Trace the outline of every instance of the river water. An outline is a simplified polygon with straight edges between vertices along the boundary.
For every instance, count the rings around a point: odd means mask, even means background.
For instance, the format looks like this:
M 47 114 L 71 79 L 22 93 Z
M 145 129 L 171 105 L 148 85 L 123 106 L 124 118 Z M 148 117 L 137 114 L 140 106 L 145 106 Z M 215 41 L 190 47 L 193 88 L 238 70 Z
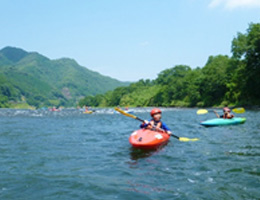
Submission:
M 204 199 L 219 200 L 242 199 L 253 200 L 260 199 L 260 111 L 247 111 L 243 114 L 235 115 L 248 118 L 246 123 L 240 125 L 206 128 L 199 125 L 200 121 L 216 117 L 211 113 L 204 115 L 196 115 L 196 109 L 172 109 L 163 109 L 163 120 L 172 130 L 174 134 L 182 137 L 197 138 L 201 140 L 194 142 L 182 142 L 172 137 L 167 145 L 155 151 L 143 151 L 132 149 L 128 141 L 129 135 L 139 127 L 140 122 L 120 114 L 115 114 L 112 109 L 100 109 L 92 114 L 83 114 L 80 110 L 67 109 L 59 112 L 3 109 L 0 110 L 0 199 L 30 200 L 41 199 L 45 200 L 70 199 L 110 200 L 115 199 L 130 200 L 135 199 L 146 200 L 190 199 L 195 200 Z M 133 109 L 135 115 L 144 119 L 149 119 L 149 108 Z

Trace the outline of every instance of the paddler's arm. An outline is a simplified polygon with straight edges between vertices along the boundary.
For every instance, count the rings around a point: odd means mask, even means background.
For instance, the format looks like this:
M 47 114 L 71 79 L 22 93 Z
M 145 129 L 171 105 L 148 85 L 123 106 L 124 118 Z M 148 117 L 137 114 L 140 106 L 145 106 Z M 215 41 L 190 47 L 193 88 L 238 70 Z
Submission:
M 162 122 L 162 128 L 167 134 L 171 135 L 173 133 L 171 131 L 166 124 Z
M 232 114 L 230 114 L 230 118 L 228 119 L 231 119 L 235 116 Z
M 140 128 L 148 128 L 149 123 L 150 125 L 149 121 L 145 120 L 144 119 L 144 124 L 143 122 L 140 126 Z
M 215 113 L 218 118 L 220 118 L 219 114 L 214 110 L 212 111 Z

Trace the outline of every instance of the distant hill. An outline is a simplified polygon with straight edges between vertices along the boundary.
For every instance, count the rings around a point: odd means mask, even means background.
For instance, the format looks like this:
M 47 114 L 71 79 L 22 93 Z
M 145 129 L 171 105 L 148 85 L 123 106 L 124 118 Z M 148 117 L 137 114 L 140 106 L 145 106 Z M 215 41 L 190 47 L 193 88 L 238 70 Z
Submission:
M 105 76 L 81 66 L 74 59 L 65 58 L 54 60 L 52 60 L 36 52 L 27 52 L 21 49 L 12 47 L 4 47 L 0 52 L 0 106 L 4 107 L 8 106 L 8 102 L 21 102 L 38 107 L 47 106 L 71 106 L 76 105 L 80 98 L 91 95 L 102 94 L 117 87 L 129 85 L 129 82 L 121 82 L 115 79 Z

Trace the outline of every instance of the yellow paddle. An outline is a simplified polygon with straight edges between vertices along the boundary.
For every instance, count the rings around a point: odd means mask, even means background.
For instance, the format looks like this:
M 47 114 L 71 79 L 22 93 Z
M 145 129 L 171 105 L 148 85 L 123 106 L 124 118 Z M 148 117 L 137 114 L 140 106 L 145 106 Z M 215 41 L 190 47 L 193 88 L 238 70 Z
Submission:
M 234 112 L 240 114 L 245 112 L 245 109 L 242 107 L 238 108 L 235 108 L 231 110 Z
M 246 112 L 244 111 L 246 110 L 242 107 L 238 108 L 236 108 L 232 109 L 233 112 L 239 114 Z M 206 109 L 199 109 L 197 112 L 198 115 L 203 114 L 207 114 L 208 112 L 208 110 Z
M 127 113 L 119 108 L 115 108 L 115 110 L 124 115 L 128 117 L 130 117 L 134 119 L 138 120 L 144 123 L 145 123 L 145 121 L 139 118 L 138 117 L 131 114 Z M 180 141 L 184 142 L 191 141 L 197 141 L 200 139 L 196 138 L 191 139 L 189 138 L 183 137 L 179 137 L 173 134 L 170 135 L 176 138 Z M 163 131 L 165 132 L 164 129 Z
M 197 112 L 198 115 L 203 114 L 207 114 L 208 112 L 208 110 L 204 109 L 199 109 Z

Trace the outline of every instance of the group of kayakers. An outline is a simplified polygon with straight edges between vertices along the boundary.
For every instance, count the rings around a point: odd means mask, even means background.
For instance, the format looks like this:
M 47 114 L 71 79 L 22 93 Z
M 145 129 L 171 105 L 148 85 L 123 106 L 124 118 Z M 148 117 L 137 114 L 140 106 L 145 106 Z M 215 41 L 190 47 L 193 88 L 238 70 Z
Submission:
M 145 120 L 140 126 L 140 128 L 144 128 L 151 129 L 159 131 L 162 130 L 171 135 L 171 131 L 165 123 L 161 121 L 162 115 L 162 113 L 160 109 L 159 108 L 155 108 L 151 110 L 150 114 L 152 118 L 150 121 Z M 235 115 L 231 114 L 231 110 L 227 107 L 224 107 L 223 110 L 223 115 L 219 115 L 214 109 L 214 112 L 218 118 L 228 119 L 232 119 L 234 116 Z

